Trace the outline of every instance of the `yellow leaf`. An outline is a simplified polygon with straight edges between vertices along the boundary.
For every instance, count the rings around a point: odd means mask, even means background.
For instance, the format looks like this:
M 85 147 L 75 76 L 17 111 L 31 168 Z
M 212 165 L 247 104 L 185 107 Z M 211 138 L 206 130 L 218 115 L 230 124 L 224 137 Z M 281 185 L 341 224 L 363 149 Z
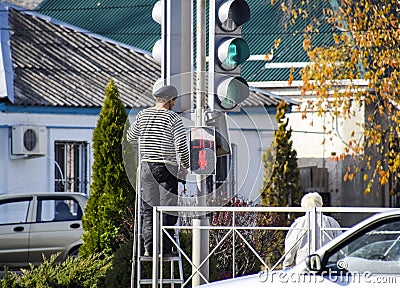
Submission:
M 311 41 L 308 39 L 304 39 L 303 44 L 303 49 L 307 51 L 310 49 L 311 45 Z
M 280 38 L 279 38 L 275 40 L 274 43 L 274 47 L 277 48 L 279 47 L 281 40 Z
M 288 82 L 288 85 L 291 86 L 293 82 L 294 78 L 293 74 L 290 74 Z
M 297 14 L 296 10 L 292 10 L 292 14 L 295 20 L 297 18 Z

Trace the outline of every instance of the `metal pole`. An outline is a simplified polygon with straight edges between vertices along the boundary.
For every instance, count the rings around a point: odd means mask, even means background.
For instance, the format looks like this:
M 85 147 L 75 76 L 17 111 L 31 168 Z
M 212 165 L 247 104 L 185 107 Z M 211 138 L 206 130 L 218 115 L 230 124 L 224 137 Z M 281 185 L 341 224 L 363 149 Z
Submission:
M 141 270 L 140 255 L 141 239 L 140 241 L 141 221 L 141 204 L 140 206 L 141 200 L 141 165 L 140 146 L 138 143 L 136 154 L 137 167 L 136 172 L 136 192 L 134 210 L 134 229 L 133 238 L 132 257 L 131 288 L 135 288 L 135 269 L 137 274 L 136 276 L 137 287 L 140 287 Z M 137 142 L 140 143 L 140 141 Z
M 318 244 L 317 243 L 317 215 L 316 208 L 313 208 L 310 212 L 310 233 L 311 238 L 309 238 L 310 240 L 311 248 L 310 246 L 311 252 L 312 253 L 314 253 L 314 250 L 315 252 Z
M 159 268 L 158 263 L 159 257 L 158 259 L 159 253 L 158 244 L 161 239 L 159 225 L 158 216 L 156 207 L 153 207 L 153 235 L 152 260 L 152 288 L 156 288 L 159 281 Z M 153 241 L 156 240 L 158 241 Z
M 197 127 L 204 126 L 204 115 L 206 99 L 206 24 L 206 0 L 196 0 L 196 6 L 197 15 L 196 22 L 196 38 L 197 42 L 196 51 L 196 97 L 195 124 Z M 197 268 L 208 255 L 209 248 L 208 243 L 209 239 L 208 238 L 209 230 L 199 229 L 199 231 L 193 231 L 193 240 L 192 259 L 193 263 Z M 198 190 L 199 206 L 206 206 L 206 175 L 197 175 L 196 178 Z M 198 219 L 194 219 L 193 225 L 208 226 L 208 220 L 205 214 Z M 192 286 L 194 287 L 198 286 L 204 282 L 199 274 L 197 272 L 192 279 Z M 208 279 L 209 271 L 208 272 L 208 262 L 200 268 L 200 272 Z

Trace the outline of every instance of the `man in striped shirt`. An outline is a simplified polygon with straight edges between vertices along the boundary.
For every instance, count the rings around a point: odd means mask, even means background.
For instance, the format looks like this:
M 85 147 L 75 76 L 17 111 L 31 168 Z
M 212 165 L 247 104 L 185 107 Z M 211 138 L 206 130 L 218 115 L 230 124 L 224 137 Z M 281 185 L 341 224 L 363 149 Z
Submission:
M 145 251 L 144 256 L 151 256 L 153 235 L 152 227 L 153 215 L 153 206 L 173 206 L 177 205 L 178 193 L 178 170 L 185 178 L 189 167 L 189 153 L 186 136 L 182 120 L 172 109 L 175 104 L 177 96 L 177 91 L 175 87 L 171 86 L 164 86 L 152 93 L 156 100 L 155 106 L 143 110 L 139 112 L 134 122 L 129 129 L 127 135 L 128 142 L 138 143 L 141 159 L 141 177 L 143 206 L 142 213 L 143 218 L 142 231 L 144 242 Z M 163 218 L 163 225 L 172 226 L 176 224 L 178 216 L 164 213 Z M 163 237 L 163 254 L 167 256 L 172 254 L 172 243 L 168 237 Z M 174 231 L 168 231 L 172 237 Z

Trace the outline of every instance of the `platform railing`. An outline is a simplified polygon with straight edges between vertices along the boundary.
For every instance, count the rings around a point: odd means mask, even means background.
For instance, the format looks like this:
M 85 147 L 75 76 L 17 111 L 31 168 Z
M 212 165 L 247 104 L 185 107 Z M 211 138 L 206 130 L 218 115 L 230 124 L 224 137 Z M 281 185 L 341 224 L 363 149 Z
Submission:
M 282 255 L 276 263 L 267 263 L 243 234 L 245 230 L 276 231 L 286 231 L 291 230 L 290 223 L 286 226 L 260 226 L 256 225 L 246 226 L 237 225 L 238 221 L 238 217 L 243 217 L 244 213 L 254 213 L 254 215 L 261 213 L 284 213 L 284 215 L 308 215 L 310 224 L 308 228 L 296 228 L 296 230 L 301 230 L 305 233 L 309 233 L 310 247 L 314 250 L 322 245 L 316 239 L 322 239 L 322 233 L 327 233 L 328 230 L 346 230 L 350 227 L 342 227 L 337 229 L 331 228 L 323 228 L 318 218 L 319 213 L 337 215 L 337 218 L 343 218 L 349 213 L 354 213 L 362 215 L 361 220 L 376 213 L 390 210 L 393 208 L 365 207 L 321 207 L 309 210 L 306 210 L 300 207 L 208 207 L 166 206 L 154 207 L 153 228 L 154 229 L 153 250 L 153 287 L 157 286 L 158 273 L 162 267 L 162 261 L 158 261 L 159 257 L 156 257 L 162 249 L 162 243 L 160 241 L 160 235 L 167 235 L 171 240 L 186 261 L 191 265 L 192 273 L 181 286 L 185 288 L 197 272 L 205 284 L 208 283 L 207 275 L 203 275 L 200 268 L 208 262 L 210 258 L 225 241 L 232 236 L 232 278 L 236 277 L 235 263 L 236 241 L 243 241 L 249 253 L 253 253 L 263 266 L 270 271 L 276 269 L 283 260 L 286 255 Z M 187 254 L 167 232 L 167 229 L 175 229 L 178 233 L 182 230 L 193 230 L 198 229 L 211 231 L 215 230 L 224 231 L 225 235 L 212 248 L 207 257 L 202 261 L 198 267 L 193 264 L 192 260 Z M 191 224 L 187 221 L 188 217 L 194 219 L 204 214 L 211 215 L 214 213 L 230 213 L 231 217 L 229 223 L 221 225 L 198 226 Z M 165 226 L 162 221 L 162 217 L 164 213 L 177 213 L 186 217 L 185 225 Z M 264 245 L 274 245 L 280 243 L 264 243 Z M 317 229 L 318 224 L 322 228 Z

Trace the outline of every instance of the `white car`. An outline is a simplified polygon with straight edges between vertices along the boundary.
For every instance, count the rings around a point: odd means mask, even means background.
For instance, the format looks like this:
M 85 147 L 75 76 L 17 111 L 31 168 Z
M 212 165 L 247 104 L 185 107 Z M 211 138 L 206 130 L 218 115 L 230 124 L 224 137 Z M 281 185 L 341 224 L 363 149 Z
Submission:
M 246 288 L 268 287 L 279 288 L 310 288 L 314 287 L 327 288 L 341 288 L 400 287 L 400 208 L 377 214 L 361 222 L 316 251 L 302 262 L 290 269 L 271 271 L 262 271 L 258 274 L 210 283 L 199 287 L 218 288 Z
M 0 266 L 15 267 L 27 267 L 30 263 L 37 265 L 43 262 L 43 255 L 48 260 L 52 254 L 61 253 L 56 262 L 64 261 L 68 255 L 77 255 L 79 248 L 82 243 L 81 237 L 83 233 L 82 222 L 82 217 L 87 200 L 87 196 L 79 193 L 63 192 L 40 192 L 36 193 L 31 193 L 12 195 L 0 195 Z

